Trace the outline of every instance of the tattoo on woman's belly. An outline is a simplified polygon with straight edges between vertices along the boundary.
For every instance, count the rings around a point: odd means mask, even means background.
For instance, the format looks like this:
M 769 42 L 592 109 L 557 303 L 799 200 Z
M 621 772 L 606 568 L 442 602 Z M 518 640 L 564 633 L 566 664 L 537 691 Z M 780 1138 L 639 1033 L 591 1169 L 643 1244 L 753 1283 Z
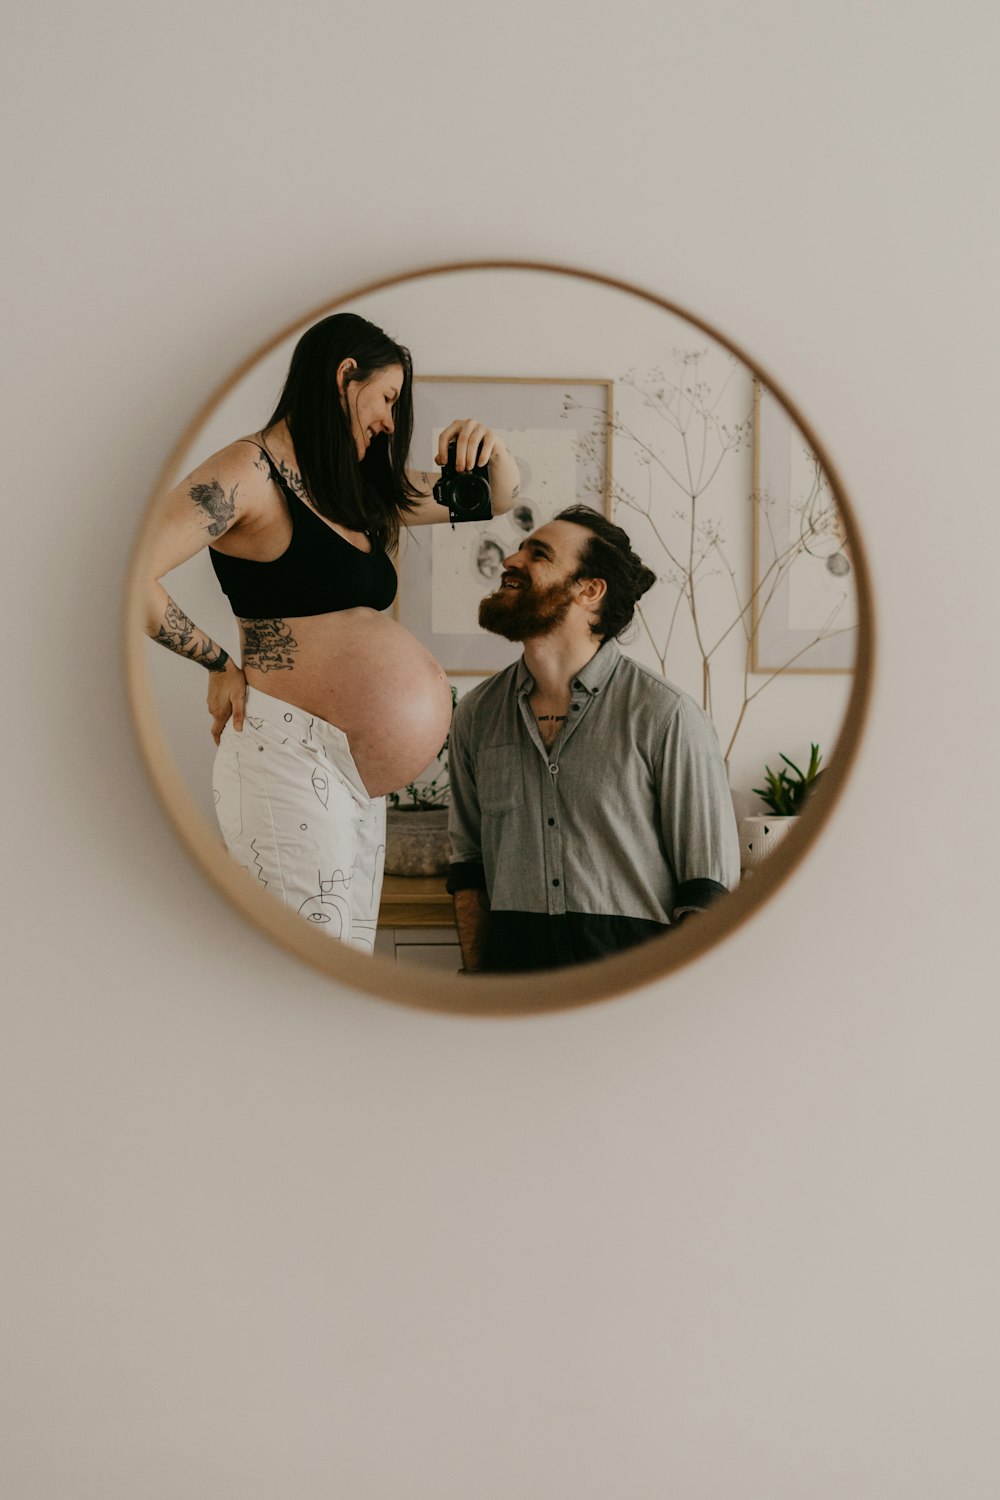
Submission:
M 261 672 L 294 667 L 298 645 L 287 622 L 281 618 L 270 619 L 240 620 L 244 639 L 243 650 L 244 669 L 249 667 Z

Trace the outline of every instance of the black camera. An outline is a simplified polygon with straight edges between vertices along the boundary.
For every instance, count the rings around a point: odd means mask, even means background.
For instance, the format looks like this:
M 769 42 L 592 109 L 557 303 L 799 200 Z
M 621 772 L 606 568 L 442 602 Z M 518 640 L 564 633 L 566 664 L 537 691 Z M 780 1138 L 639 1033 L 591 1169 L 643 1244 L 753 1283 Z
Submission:
M 435 483 L 432 493 L 436 501 L 448 509 L 452 527 L 458 522 L 480 521 L 492 518 L 491 492 L 488 475 L 488 463 L 465 472 L 459 473 L 455 471 L 456 441 L 449 444 L 446 464 L 442 467 L 440 479 Z

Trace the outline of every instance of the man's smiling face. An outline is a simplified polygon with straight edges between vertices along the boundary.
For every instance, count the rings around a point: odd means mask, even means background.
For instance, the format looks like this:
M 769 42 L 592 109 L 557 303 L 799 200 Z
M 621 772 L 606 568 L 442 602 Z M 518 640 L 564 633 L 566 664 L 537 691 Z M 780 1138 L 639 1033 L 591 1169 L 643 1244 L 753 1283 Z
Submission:
M 572 606 L 579 588 L 580 553 L 586 544 L 588 532 L 576 524 L 556 520 L 545 524 L 526 538 L 517 551 L 505 559 L 500 588 L 480 602 L 479 623 L 484 628 L 515 642 L 550 633 L 559 626 Z

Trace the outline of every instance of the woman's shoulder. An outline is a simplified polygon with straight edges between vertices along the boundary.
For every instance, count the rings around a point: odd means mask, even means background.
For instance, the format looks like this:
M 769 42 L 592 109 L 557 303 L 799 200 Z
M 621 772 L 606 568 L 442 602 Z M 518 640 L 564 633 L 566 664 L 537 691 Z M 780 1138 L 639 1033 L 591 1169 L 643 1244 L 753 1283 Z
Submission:
M 212 474 L 229 482 L 250 481 L 253 475 L 258 474 L 264 479 L 270 477 L 270 469 L 265 451 L 257 434 L 239 438 L 200 460 L 191 471 L 192 475 Z
M 239 437 L 217 452 L 208 462 L 232 472 L 241 473 L 248 479 L 253 473 L 259 475 L 265 480 L 271 477 L 272 468 L 266 447 L 259 433 Z
M 272 466 L 259 434 L 253 434 L 236 439 L 210 456 L 198 467 L 198 471 L 211 472 L 226 488 L 238 484 L 244 499 L 262 501 L 273 488 L 271 482 L 273 477 Z
M 305 489 L 289 435 L 281 427 L 262 433 L 258 432 L 237 440 L 224 452 L 232 455 L 232 461 L 245 466 L 250 463 L 264 482 L 271 481 L 281 490 L 290 491 L 307 504 L 311 504 Z
M 257 435 L 237 439 L 203 459 L 181 480 L 172 493 L 184 511 L 183 500 L 191 501 L 209 513 L 221 526 L 211 534 L 218 535 L 222 529 L 266 519 L 274 508 L 281 505 L 281 499 L 272 482 L 271 469 Z M 223 518 L 227 526 L 221 527 Z

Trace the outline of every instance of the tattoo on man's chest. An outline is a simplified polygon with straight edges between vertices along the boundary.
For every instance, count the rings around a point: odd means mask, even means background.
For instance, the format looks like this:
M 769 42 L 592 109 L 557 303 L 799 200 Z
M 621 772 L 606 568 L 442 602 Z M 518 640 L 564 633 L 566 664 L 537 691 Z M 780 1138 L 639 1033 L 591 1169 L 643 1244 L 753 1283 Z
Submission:
M 209 484 L 194 484 L 190 490 L 190 497 L 195 505 L 205 512 L 209 519 L 206 529 L 209 536 L 216 537 L 223 534 L 232 523 L 235 513 L 235 498 L 239 484 L 234 485 L 227 496 L 217 479 L 213 479 Z
M 244 638 L 243 656 L 244 669 L 250 667 L 262 672 L 293 667 L 298 645 L 287 622 L 282 618 L 268 619 L 240 620 Z

